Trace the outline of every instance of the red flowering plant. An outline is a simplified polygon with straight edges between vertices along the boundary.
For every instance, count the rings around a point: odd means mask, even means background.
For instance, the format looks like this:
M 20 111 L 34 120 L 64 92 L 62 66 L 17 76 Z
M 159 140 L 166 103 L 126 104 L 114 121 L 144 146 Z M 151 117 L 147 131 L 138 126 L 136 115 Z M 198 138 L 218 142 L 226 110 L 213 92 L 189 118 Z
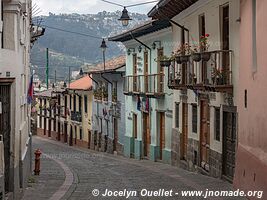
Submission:
M 210 46 L 209 41 L 208 43 L 208 39 L 210 35 L 209 34 L 205 34 L 205 36 L 201 36 L 200 39 L 200 43 L 199 47 L 201 51 L 208 51 L 208 50 Z

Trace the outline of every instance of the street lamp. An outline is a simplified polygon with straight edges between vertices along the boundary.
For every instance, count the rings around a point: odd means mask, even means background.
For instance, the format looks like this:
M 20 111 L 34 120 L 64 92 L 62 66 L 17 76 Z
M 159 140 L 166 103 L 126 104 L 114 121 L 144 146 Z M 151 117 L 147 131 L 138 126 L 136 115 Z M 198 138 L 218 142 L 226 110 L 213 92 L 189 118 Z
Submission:
M 84 74 L 83 69 L 81 67 L 79 74 L 81 76 L 85 75 Z
M 122 26 L 127 27 L 129 25 L 129 21 L 132 20 L 129 16 L 128 12 L 126 8 L 125 6 L 122 12 L 122 16 L 118 20 L 122 22 Z
M 67 88 L 67 83 L 64 81 L 63 87 L 66 88 Z
M 107 46 L 105 40 L 106 39 L 103 39 L 100 47 L 102 49 L 103 55 L 104 71 L 105 71 L 105 52 L 107 48 Z

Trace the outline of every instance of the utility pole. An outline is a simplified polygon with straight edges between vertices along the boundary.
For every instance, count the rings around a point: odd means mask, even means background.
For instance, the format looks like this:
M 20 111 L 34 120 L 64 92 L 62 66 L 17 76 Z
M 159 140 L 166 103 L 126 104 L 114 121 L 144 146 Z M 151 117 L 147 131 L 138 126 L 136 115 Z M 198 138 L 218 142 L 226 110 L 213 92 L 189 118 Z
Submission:
M 70 88 L 71 78 L 71 68 L 69 66 L 69 86 Z
M 56 82 L 57 72 L 55 69 L 55 72 L 54 83 L 56 87 Z
M 46 52 L 46 80 L 47 90 L 49 87 L 49 50 L 47 47 Z

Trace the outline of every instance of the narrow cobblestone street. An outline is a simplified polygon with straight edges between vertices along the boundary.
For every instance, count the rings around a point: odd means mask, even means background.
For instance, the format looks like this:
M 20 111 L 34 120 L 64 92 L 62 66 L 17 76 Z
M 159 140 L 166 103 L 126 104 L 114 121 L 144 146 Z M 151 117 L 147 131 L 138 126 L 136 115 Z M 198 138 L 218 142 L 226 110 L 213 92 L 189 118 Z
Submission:
M 41 172 L 40 177 L 32 176 L 28 184 L 29 186 L 26 191 L 23 199 L 68 199 L 74 200 L 91 199 L 105 199 L 101 195 L 107 189 L 112 191 L 125 189 L 139 192 L 143 189 L 152 190 L 154 191 L 159 189 L 172 190 L 176 193 L 185 190 L 198 190 L 205 191 L 206 189 L 213 190 L 231 190 L 231 185 L 224 181 L 189 172 L 167 165 L 144 160 L 140 161 L 88 150 L 73 148 L 66 145 L 49 140 L 34 137 L 33 142 L 33 149 L 40 148 L 43 153 L 41 160 Z M 188 197 L 174 196 L 166 199 L 202 199 L 199 197 Z M 138 196 L 136 197 L 131 197 L 128 199 L 165 199 L 166 197 L 151 198 Z M 91 194 L 94 189 L 99 189 L 100 193 L 99 197 L 95 197 Z M 126 197 L 120 198 L 111 197 L 106 199 L 126 199 Z M 211 199 L 232 199 L 228 197 L 226 198 L 208 198 Z M 232 198 L 236 200 L 241 198 Z M 72 171 L 69 174 L 68 170 Z

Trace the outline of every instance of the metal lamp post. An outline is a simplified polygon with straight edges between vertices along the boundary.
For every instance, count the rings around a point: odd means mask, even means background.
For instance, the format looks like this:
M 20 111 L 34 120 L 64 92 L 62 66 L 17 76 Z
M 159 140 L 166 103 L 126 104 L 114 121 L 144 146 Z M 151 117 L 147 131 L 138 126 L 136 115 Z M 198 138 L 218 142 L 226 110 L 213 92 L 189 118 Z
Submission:
M 107 47 L 105 40 L 104 38 L 102 41 L 101 47 L 100 45 L 101 50 L 102 48 L 103 56 L 104 70 L 105 72 L 105 54 Z

